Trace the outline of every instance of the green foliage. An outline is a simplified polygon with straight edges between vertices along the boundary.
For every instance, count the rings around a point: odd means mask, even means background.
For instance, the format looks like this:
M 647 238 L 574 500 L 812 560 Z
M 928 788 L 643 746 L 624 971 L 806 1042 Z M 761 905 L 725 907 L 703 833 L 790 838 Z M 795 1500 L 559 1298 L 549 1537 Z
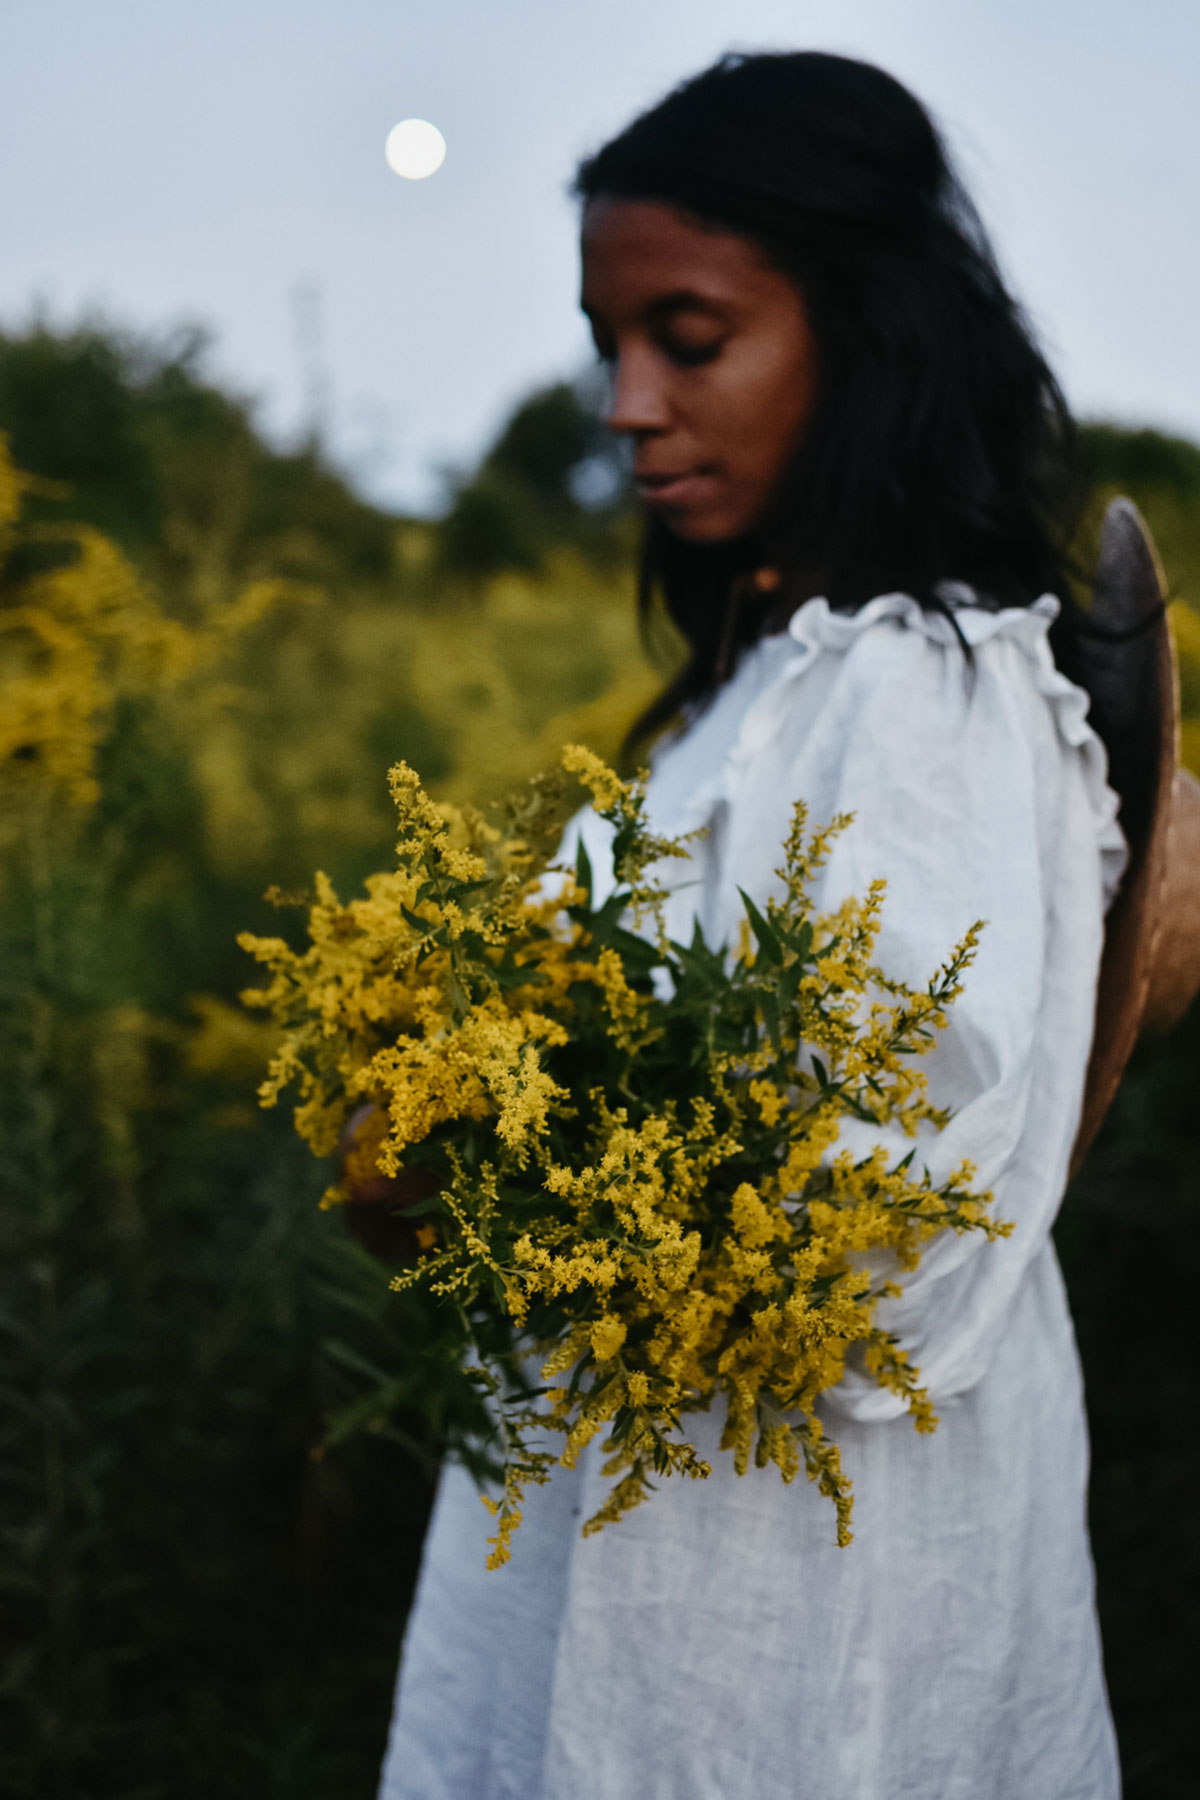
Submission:
M 573 387 L 558 383 L 518 405 L 483 461 L 483 472 L 508 477 L 518 483 L 545 508 L 569 512 L 578 507 L 570 488 L 571 472 L 599 449 L 602 429 Z
M 1196 523 L 1200 508 L 1200 445 L 1148 429 L 1130 430 L 1101 423 L 1090 423 L 1081 429 L 1084 467 L 1099 504 L 1120 493 L 1129 495 L 1142 510 L 1157 544 L 1167 576 L 1170 598 L 1184 600 L 1191 608 L 1200 611 L 1200 537 Z
M 0 768 L 6 853 L 0 893 L 0 973 L 5 1031 L 0 1057 L 0 1373 L 5 1461 L 2 1790 L 37 1797 L 323 1796 L 374 1791 L 400 1634 L 440 1442 L 462 1432 L 469 1395 L 446 1379 L 439 1324 L 421 1298 L 389 1295 L 386 1272 L 315 1206 L 321 1179 L 252 1104 L 269 1045 L 242 1027 L 233 1003 L 249 972 L 235 933 L 274 921 L 259 897 L 270 880 L 303 881 L 319 859 L 347 886 L 386 855 L 392 826 L 383 772 L 407 755 L 437 784 L 509 782 L 536 764 L 564 706 L 570 731 L 610 747 L 647 688 L 621 582 L 574 561 L 536 582 L 461 591 L 437 576 L 436 528 L 392 519 L 357 500 L 313 452 L 281 457 L 257 438 L 245 408 L 203 381 L 196 346 L 148 350 L 105 333 L 0 340 L 0 416 L 43 481 L 0 577 L 0 626 L 23 620 L 37 569 L 69 575 L 35 591 L 60 663 L 26 656 L 19 632 L 3 638 L 6 729 L 18 698 L 36 726 L 38 753 Z M 152 586 L 96 547 L 78 555 L 93 521 L 109 527 Z M 141 647 L 167 628 L 175 674 L 146 675 Z M 60 752 L 75 798 L 48 792 L 44 747 Z M 49 562 L 33 533 L 49 527 L 60 543 Z
M 1081 429 L 1081 442 L 1086 473 L 1092 485 L 1200 501 L 1200 447 L 1185 439 L 1169 436 L 1151 429 L 1129 429 L 1094 421 Z
M 518 406 L 474 474 L 457 491 L 438 535 L 442 565 L 449 571 L 476 578 L 506 570 L 541 571 L 552 549 L 573 546 L 606 566 L 627 549 L 629 536 L 623 510 L 625 479 L 620 453 L 601 421 L 595 396 L 588 389 L 561 383 L 536 393 Z M 589 491 L 600 497 L 589 501 Z
M 112 535 L 161 586 L 174 608 L 210 607 L 262 574 L 375 581 L 387 578 L 394 567 L 393 521 L 352 494 L 312 448 L 286 455 L 270 449 L 256 431 L 248 405 L 212 386 L 203 376 L 204 336 L 193 332 L 153 345 L 96 324 L 60 336 L 38 326 L 22 336 L 0 334 L 0 422 L 18 466 L 62 485 L 37 499 L 32 516 L 85 521 Z
M 6 1476 L 0 1515 L 6 1595 L 0 1789 L 33 1799 L 368 1794 L 381 1749 L 399 1617 L 419 1546 L 439 1407 L 434 1326 L 415 1304 L 395 1312 L 376 1266 L 315 1206 L 320 1183 L 283 1132 L 263 1128 L 245 1099 L 265 1052 L 251 1041 L 239 1067 L 216 1055 L 188 1006 L 193 987 L 231 985 L 244 973 L 231 949 L 234 918 L 247 904 L 206 860 L 195 829 L 200 803 L 166 721 L 132 705 L 122 710 L 105 750 L 103 799 L 82 821 L 46 807 L 7 861 L 0 919 L 0 1271 L 0 1436 Z M 312 1459 L 328 1421 L 383 1369 L 391 1373 L 387 1430 Z
M 149 443 L 139 429 L 138 396 L 129 352 L 110 334 L 84 328 L 63 338 L 40 326 L 22 338 L 0 335 L 0 426 L 8 433 L 18 466 L 64 484 L 78 516 L 126 542 L 148 544 L 160 528 L 159 484 Z
M 1067 1196 L 1055 1234 L 1068 1289 L 1084 1368 L 1092 1439 L 1091 1519 L 1107 1677 L 1120 1739 L 1127 1800 L 1190 1800 L 1195 1784 L 1195 1746 L 1191 1723 L 1191 1673 L 1200 1654 L 1200 1536 L 1194 1499 L 1200 1475 L 1200 1447 L 1195 1428 L 1196 1339 L 1193 1308 L 1200 1281 L 1200 1119 L 1195 1100 L 1200 1074 L 1200 1005 L 1169 1036 L 1140 1046 L 1097 1142 Z

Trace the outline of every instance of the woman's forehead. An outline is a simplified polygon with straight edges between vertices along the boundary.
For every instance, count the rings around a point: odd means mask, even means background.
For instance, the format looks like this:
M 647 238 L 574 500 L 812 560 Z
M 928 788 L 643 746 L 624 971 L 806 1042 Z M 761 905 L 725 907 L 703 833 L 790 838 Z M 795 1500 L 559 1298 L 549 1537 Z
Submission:
M 780 278 L 750 239 L 662 202 L 599 196 L 585 207 L 582 224 L 582 306 L 589 313 L 691 304 L 716 306 L 748 299 Z

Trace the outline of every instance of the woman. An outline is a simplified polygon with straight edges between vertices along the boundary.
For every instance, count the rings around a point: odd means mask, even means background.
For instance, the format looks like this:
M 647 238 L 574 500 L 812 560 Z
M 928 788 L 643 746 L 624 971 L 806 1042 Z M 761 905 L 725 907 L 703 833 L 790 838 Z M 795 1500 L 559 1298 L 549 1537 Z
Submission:
M 698 913 L 711 942 L 729 938 L 741 913 L 737 887 L 764 901 L 796 797 L 817 821 L 852 811 L 817 893 L 823 908 L 887 876 L 880 962 L 902 980 L 923 982 L 977 916 L 988 920 L 980 954 L 929 1069 L 932 1093 L 956 1115 L 928 1155 L 935 1180 L 967 1154 L 1016 1231 L 994 1246 L 972 1235 L 935 1242 L 886 1318 L 921 1368 L 942 1420 L 932 1439 L 916 1437 L 897 1400 L 854 1373 L 827 1396 L 827 1415 L 857 1489 L 854 1543 L 839 1551 L 822 1496 L 714 1457 L 709 1481 L 675 1485 L 620 1524 L 584 1541 L 578 1527 L 597 1502 L 600 1454 L 533 1495 L 508 1568 L 483 1572 L 487 1516 L 461 1470 L 444 1475 L 406 1646 L 383 1790 L 386 1800 L 954 1800 L 1111 1800 L 1120 1787 L 1101 1666 L 1085 1520 L 1087 1445 L 1077 1353 L 1049 1232 L 1064 1185 L 1083 1091 L 1105 914 L 1127 853 L 1086 693 L 1069 679 L 1078 624 L 1064 557 L 1074 521 L 1069 419 L 925 111 L 880 70 L 823 54 L 729 57 L 669 96 L 583 165 L 583 304 L 614 381 L 610 425 L 633 440 L 637 490 L 649 514 L 642 604 L 660 595 L 689 647 L 685 667 L 638 728 L 675 727 L 653 754 L 649 810 L 663 831 L 708 827 L 669 904 L 673 936 Z M 591 814 L 575 823 L 598 853 L 603 826 Z

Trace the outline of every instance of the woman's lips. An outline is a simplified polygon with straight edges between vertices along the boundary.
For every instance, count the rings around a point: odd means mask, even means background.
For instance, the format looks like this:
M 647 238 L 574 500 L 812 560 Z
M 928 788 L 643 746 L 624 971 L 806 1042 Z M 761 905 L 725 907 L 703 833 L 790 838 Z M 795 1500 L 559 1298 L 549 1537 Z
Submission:
M 635 486 L 639 498 L 644 505 L 651 507 L 672 507 L 693 505 L 710 497 L 714 481 L 713 473 L 703 470 L 689 470 L 662 474 L 635 474 Z

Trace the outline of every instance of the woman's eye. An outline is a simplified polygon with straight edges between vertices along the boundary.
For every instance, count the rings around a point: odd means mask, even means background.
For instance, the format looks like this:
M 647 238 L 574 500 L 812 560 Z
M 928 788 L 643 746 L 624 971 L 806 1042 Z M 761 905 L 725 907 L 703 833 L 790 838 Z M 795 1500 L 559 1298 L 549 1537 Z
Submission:
M 680 366 L 689 367 L 699 366 L 712 361 L 719 355 L 723 345 L 723 339 L 719 339 L 701 343 L 667 340 L 662 343 L 663 350 L 670 360 Z

